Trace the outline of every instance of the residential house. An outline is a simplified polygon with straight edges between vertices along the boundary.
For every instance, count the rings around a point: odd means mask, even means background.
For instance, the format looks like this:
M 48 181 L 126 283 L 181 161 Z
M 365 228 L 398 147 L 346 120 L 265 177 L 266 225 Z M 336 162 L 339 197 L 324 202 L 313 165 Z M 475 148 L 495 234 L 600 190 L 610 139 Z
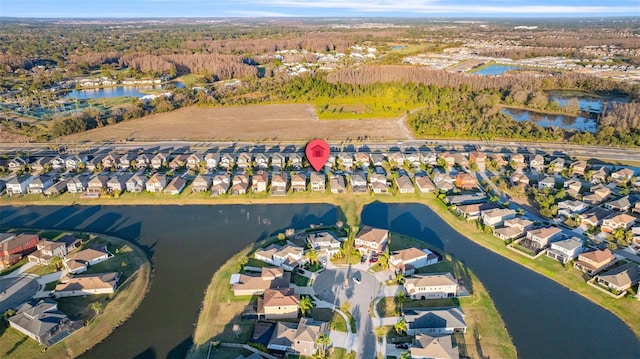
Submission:
M 467 220 L 472 220 L 479 219 L 482 211 L 484 211 L 492 209 L 499 208 L 499 205 L 491 203 L 474 203 L 476 204 L 462 205 L 456 206 L 456 212 Z
M 176 155 L 169 161 L 168 166 L 171 170 L 175 170 L 185 168 L 186 166 L 189 155 L 185 154 L 180 154 Z
M 192 187 L 192 192 L 205 192 L 209 191 L 210 187 L 211 187 L 212 179 L 210 176 L 206 175 L 199 175 L 193 180 Z
M 440 159 L 443 159 L 446 168 L 445 169 L 453 167 L 455 164 L 455 159 L 451 153 L 447 152 L 444 152 L 440 153 L 438 158 L 438 162 L 440 162 Z
M 392 152 L 387 155 L 387 159 L 392 168 L 398 168 L 403 166 L 405 160 L 403 154 L 399 152 Z
M 583 242 L 579 239 L 575 237 L 571 237 L 571 238 L 551 243 L 550 247 L 546 253 L 547 256 L 556 260 L 563 264 L 565 264 L 574 259 L 579 256 L 578 255 L 584 251 Z
M 226 153 L 225 153 L 220 156 L 219 163 L 219 167 L 223 168 L 224 169 L 228 169 L 233 167 L 235 163 L 235 159 L 232 154 Z
M 61 279 L 54 289 L 54 296 L 57 298 L 77 296 L 95 295 L 104 294 L 113 294 L 117 286 L 122 273 L 116 272 L 105 272 L 107 273 L 102 273 L 82 275 L 75 275 L 72 277 L 65 277 Z
M 387 181 L 386 175 L 376 173 L 372 173 L 369 177 L 370 187 L 371 187 L 371 191 L 377 194 L 389 194 L 389 187 Z
M 7 193 L 9 196 L 26 194 L 30 183 L 34 180 L 34 177 L 30 175 L 18 175 L 5 183 Z
M 454 347 L 452 341 L 452 337 L 447 335 L 434 337 L 427 335 L 418 334 L 415 338 L 414 345 L 409 348 L 410 356 L 413 359 L 459 359 L 460 356 L 458 347 Z
M 409 176 L 405 174 L 399 176 L 395 179 L 395 183 L 399 193 L 415 193 L 415 187 L 412 182 Z
M 538 154 L 538 155 L 533 156 L 530 160 L 529 167 L 534 170 L 538 172 L 543 172 L 544 170 L 545 165 L 545 161 L 543 156 Z
M 403 273 L 406 277 L 415 273 L 415 269 L 439 263 L 439 256 L 428 249 L 420 249 L 413 247 L 411 247 L 406 249 L 395 251 L 389 256 L 389 264 L 390 268 L 397 272 Z
M 204 157 L 205 164 L 205 168 L 208 170 L 212 170 L 217 168 L 219 163 L 220 157 L 220 155 L 216 153 L 207 153 Z
M 423 334 L 432 335 L 444 335 L 458 333 L 465 333 L 467 327 L 464 319 L 465 315 L 464 311 L 458 307 L 453 307 L 449 308 L 419 309 L 407 309 L 403 310 L 403 316 L 407 324 L 407 335 L 414 335 Z
M 310 247 L 320 252 L 321 251 L 327 252 L 329 256 L 339 252 L 341 242 L 336 239 L 331 233 L 325 231 L 321 232 L 316 232 L 310 233 L 307 237 L 307 241 Z
M 558 208 L 558 215 L 568 218 L 572 217 L 574 215 L 584 213 L 589 207 L 589 205 L 581 201 L 575 200 L 565 200 L 557 204 Z
M 136 162 L 136 166 L 140 169 L 144 169 L 150 166 L 151 166 L 151 162 L 152 158 L 150 155 L 143 153 L 137 156 L 135 160 Z
M 211 188 L 211 196 L 219 196 L 227 193 L 229 189 L 230 185 L 230 176 L 226 174 L 222 175 L 217 175 L 213 178 Z
M 552 160 L 549 164 L 549 170 L 556 173 L 562 172 L 565 168 L 565 162 L 564 158 L 560 157 L 557 157 Z
M 119 157 L 118 161 L 118 165 L 120 169 L 127 170 L 134 166 L 135 164 L 137 168 L 137 162 L 135 162 L 135 161 L 138 156 L 136 153 L 131 152 L 127 152 Z
M 44 194 L 47 196 L 55 196 L 59 195 L 63 193 L 67 190 L 67 183 L 70 179 L 63 179 L 50 186 L 49 188 L 45 189 Z
M 627 231 L 635 223 L 636 219 L 634 216 L 629 215 L 625 213 L 621 213 L 607 217 L 607 218 L 603 219 L 601 230 L 606 233 L 611 233 L 615 232 L 618 228 L 622 228 Z
M 188 154 L 186 167 L 190 169 L 194 169 L 200 166 L 201 162 L 203 161 L 203 157 L 201 154 L 197 153 L 193 153 L 189 155 Z
M 108 177 L 106 175 L 98 174 L 90 178 L 87 183 L 87 192 L 92 193 L 101 193 L 107 186 Z
M 118 156 L 116 154 L 110 153 L 109 153 L 101 159 L 102 168 L 104 169 L 108 169 L 115 168 L 118 166 L 119 162 Z
M 600 168 L 592 173 L 590 182 L 595 185 L 598 184 L 606 183 L 608 175 L 608 171 L 605 166 L 601 166 Z
M 411 167 L 415 168 L 419 168 L 421 163 L 420 161 L 420 157 L 419 153 L 415 152 L 405 152 L 404 155 L 404 162 L 409 164 Z
M 54 184 L 54 178 L 51 176 L 45 175 L 36 176 L 29 184 L 27 191 L 30 194 L 42 194 L 47 189 Z
M 527 189 L 528 188 L 530 184 L 530 180 L 528 176 L 523 173 L 518 171 L 514 171 L 511 175 L 510 178 L 510 182 L 514 185 Z
M 296 153 L 291 153 L 289 156 L 289 160 L 288 160 L 290 169 L 299 170 L 302 168 L 303 162 L 303 158 L 300 154 Z
M 254 160 L 255 164 L 255 167 L 261 170 L 267 170 L 269 167 L 269 157 L 263 153 L 257 153 L 255 156 Z
M 337 161 L 339 161 L 344 169 L 348 171 L 350 171 L 353 166 L 353 156 L 349 153 L 343 152 L 341 152 L 337 154 Z
M 483 171 L 485 170 L 487 157 L 483 152 L 475 151 L 471 151 L 469 154 L 469 161 L 477 166 L 478 170 Z
M 581 181 L 572 179 L 564 182 L 564 187 L 568 192 L 572 192 L 571 196 L 575 198 L 579 195 L 582 190 L 582 186 L 583 184 Z
M 109 259 L 114 256 L 106 250 L 106 247 L 96 249 L 92 248 L 88 248 L 67 256 L 65 260 L 65 266 L 71 273 L 76 274 L 81 273 L 85 271 L 91 266 Z
M 295 173 L 291 178 L 291 184 L 292 190 L 294 193 L 298 192 L 302 192 L 306 191 L 307 187 L 307 178 L 306 174 L 302 173 Z
M 16 171 L 22 167 L 26 167 L 27 164 L 29 164 L 29 158 L 27 157 L 16 157 L 10 160 L 9 160 L 7 165 L 9 170 L 12 171 Z
M 595 208 L 592 210 L 587 212 L 580 215 L 582 219 L 582 224 L 586 226 L 597 226 L 601 225 L 603 220 L 613 214 L 613 212 L 609 210 L 600 208 Z
M 280 170 L 286 167 L 286 159 L 284 155 L 278 152 L 276 152 L 271 154 L 271 164 L 272 168 Z
M 251 154 L 244 152 L 238 155 L 236 160 L 236 164 L 238 169 L 243 169 L 251 166 L 252 159 Z
M 139 193 L 143 191 L 146 187 L 147 177 L 140 174 L 135 174 L 127 180 L 125 184 L 126 186 L 126 190 L 132 193 Z
M 311 191 L 316 192 L 323 192 L 325 191 L 326 181 L 325 176 L 323 173 L 319 173 L 314 171 L 311 174 L 310 179 L 310 183 Z
M 550 189 L 554 189 L 556 184 L 556 180 L 554 176 L 545 176 L 543 179 L 538 182 L 538 188 L 541 189 L 547 188 Z
M 271 181 L 271 195 L 278 196 L 283 196 L 287 194 L 288 188 L 288 181 L 287 174 L 283 172 L 273 174 Z
M 66 159 L 61 156 L 56 156 L 48 162 L 51 166 L 51 169 L 56 171 L 60 171 L 66 168 Z
M 126 188 L 127 181 L 133 176 L 129 173 L 120 173 L 122 174 L 117 174 L 111 177 L 107 182 L 107 188 L 109 192 L 114 192 L 118 191 L 120 193 L 125 192 Z
M 527 240 L 531 241 L 532 247 L 538 249 L 543 249 L 547 247 L 551 242 L 560 236 L 562 231 L 556 227 L 545 227 L 537 229 L 532 229 L 526 232 L 526 236 Z
M 351 184 L 352 192 L 355 193 L 367 193 L 367 183 L 366 174 L 362 172 L 354 172 L 351 176 Z M 385 181 L 386 183 L 386 178 Z
M 420 176 L 415 176 L 414 178 L 417 186 L 421 193 L 429 193 L 434 192 L 436 188 L 434 184 L 428 176 L 424 175 Z
M 263 294 L 268 289 L 282 289 L 289 288 L 291 277 L 291 273 L 282 271 L 282 268 L 266 267 L 262 267 L 260 275 L 252 274 L 232 274 L 230 281 L 231 288 L 234 293 L 234 296 L 249 296 Z
M 516 214 L 516 211 L 512 209 L 506 209 L 496 208 L 494 209 L 485 210 L 481 214 L 483 223 L 488 226 L 495 227 L 503 225 L 504 221 L 515 218 Z
M 257 309 L 258 316 L 270 320 L 298 318 L 298 313 L 300 298 L 299 294 L 294 294 L 294 288 L 284 288 L 282 289 L 265 289 L 264 294 L 262 298 L 258 298 Z
M 255 193 L 262 193 L 267 191 L 268 184 L 269 180 L 269 176 L 267 172 L 265 171 L 259 171 L 253 175 L 252 178 L 252 192 Z
M 366 254 L 369 252 L 380 254 L 386 249 L 387 243 L 389 236 L 389 231 L 384 229 L 376 228 L 368 226 L 363 226 L 363 227 L 356 236 L 355 241 L 355 248 L 359 250 L 362 254 Z
M 89 158 L 86 162 L 86 168 L 87 170 L 92 172 L 96 170 L 97 169 L 102 169 L 102 160 L 103 156 L 99 155 Z
M 35 340 L 40 344 L 48 347 L 56 343 L 69 335 L 82 326 L 82 324 L 72 322 L 66 314 L 58 309 L 57 302 L 49 298 L 45 298 L 38 301 L 33 300 L 23 304 L 17 308 L 16 314 L 12 316 L 8 319 L 9 326 L 15 329 L 25 335 Z
M 37 246 L 40 241 L 39 235 L 29 234 L 24 234 L 16 235 L 5 233 L 0 233 L 0 260 L 2 267 L 7 268 L 20 261 L 25 256 L 37 250 Z
M 246 174 L 238 174 L 240 175 L 235 175 L 232 180 L 231 187 L 231 194 L 233 195 L 237 195 L 246 194 L 249 188 L 249 183 L 250 179 L 248 175 Z
M 515 166 L 514 168 L 520 168 L 520 169 L 525 167 L 525 159 L 524 155 L 520 154 L 515 154 L 510 156 L 510 164 L 511 164 Z
M 43 265 L 49 265 L 54 257 L 62 258 L 67 255 L 67 248 L 65 242 L 55 242 L 47 240 L 42 240 L 36 245 L 37 250 L 28 255 L 28 261 Z
M 494 153 L 490 153 L 488 156 L 489 160 L 493 162 L 494 163 L 496 168 L 499 169 L 505 166 L 507 163 L 501 154 Z
M 513 218 L 511 219 L 505 220 L 502 227 L 496 228 L 494 230 L 494 235 L 498 237 L 503 240 L 513 240 L 521 237 L 525 235 L 525 233 L 533 228 L 533 221 L 526 218 Z
M 628 195 L 619 199 L 605 203 L 604 206 L 605 208 L 617 211 L 624 212 L 628 211 L 633 205 L 639 201 L 638 196 L 634 195 L 630 196 Z
M 620 183 L 628 183 L 630 180 L 634 175 L 634 171 L 628 168 L 622 168 L 619 170 L 611 173 L 611 178 L 617 182 Z
M 632 213 L 640 213 L 640 200 L 639 202 L 635 204 L 634 208 L 632 209 Z
M 366 153 L 358 152 L 354 154 L 354 156 L 355 166 L 364 169 L 368 168 L 370 165 L 370 158 L 368 154 Z
M 67 183 L 67 191 L 70 193 L 80 193 L 84 192 L 87 188 L 88 184 L 89 176 L 84 174 L 80 174 L 70 179 Z
M 149 192 L 159 193 L 160 192 L 164 189 L 167 183 L 167 179 L 165 175 L 160 173 L 154 173 L 149 180 L 146 181 L 146 190 Z
M 608 188 L 601 184 L 595 186 L 591 188 L 591 194 L 583 195 L 583 201 L 591 204 L 596 205 L 600 204 L 606 200 L 610 195 L 612 191 Z
M 487 202 L 486 195 L 479 193 L 474 193 L 470 194 L 454 195 L 449 195 L 445 197 L 447 204 L 452 205 L 457 205 L 455 206 L 461 205 L 474 204 L 483 203 Z
M 428 165 L 434 166 L 438 164 L 437 163 L 438 156 L 433 152 L 430 151 L 420 152 L 420 159 L 423 164 Z
M 454 190 L 454 179 L 448 174 L 442 172 L 436 169 L 433 173 L 433 181 L 435 185 L 439 190 L 447 192 Z
M 584 174 L 588 167 L 588 163 L 587 162 L 583 160 L 579 160 L 572 163 L 569 167 L 573 169 L 573 171 L 572 175 L 577 176 L 584 176 Z
M 627 290 L 640 281 L 640 271 L 637 264 L 633 263 L 628 263 L 599 274 L 595 276 L 595 281 L 613 290 L 621 292 Z
M 346 193 L 346 188 L 345 177 L 342 175 L 334 175 L 330 177 L 329 183 L 331 191 L 333 194 L 337 194 Z
M 186 187 L 187 181 L 183 177 L 177 176 L 179 177 L 174 177 L 166 186 L 163 190 L 164 194 L 176 195 L 180 194 L 185 187 Z
M 310 357 L 316 354 L 318 350 L 318 344 L 316 344 L 316 339 L 323 334 L 327 334 L 327 323 L 316 321 L 312 319 L 302 317 L 298 323 L 278 322 L 274 331 L 268 343 L 267 348 L 271 350 L 289 353 L 301 356 Z
M 276 244 L 273 244 L 265 248 L 254 253 L 254 257 L 258 260 L 277 266 L 289 271 L 293 271 L 293 269 L 304 261 L 304 248 L 290 245 L 280 246 Z
M 374 167 L 377 166 L 382 166 L 383 162 L 385 162 L 385 158 L 383 154 L 379 152 L 372 152 L 374 153 L 370 153 L 370 157 L 371 161 L 370 162 Z
M 436 273 L 438 274 L 418 275 L 414 277 L 406 278 L 404 285 L 408 295 L 413 299 L 453 298 L 457 296 L 458 282 L 450 273 Z
M 616 259 L 612 252 L 608 248 L 603 250 L 597 250 L 579 254 L 578 258 L 574 263 L 574 267 L 581 271 L 590 275 L 594 275 L 606 268 L 615 263 Z
M 151 167 L 156 170 L 164 167 L 168 166 L 168 155 L 163 153 L 157 153 L 156 155 L 152 157 L 151 162 Z
M 51 162 L 55 157 L 49 156 L 44 156 L 46 157 L 42 157 L 36 158 L 32 163 L 31 161 L 30 166 L 31 170 L 35 171 L 36 172 L 40 172 L 44 171 L 47 166 L 52 169 Z

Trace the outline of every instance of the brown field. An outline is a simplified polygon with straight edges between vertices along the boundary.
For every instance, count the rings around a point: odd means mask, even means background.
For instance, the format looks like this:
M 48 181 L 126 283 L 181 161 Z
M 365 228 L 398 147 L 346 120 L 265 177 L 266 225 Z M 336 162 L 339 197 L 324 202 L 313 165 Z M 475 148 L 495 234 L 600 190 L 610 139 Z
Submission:
M 273 105 L 255 105 L 235 107 L 190 107 L 166 113 L 152 115 L 142 118 L 88 131 L 83 133 L 66 136 L 65 141 L 95 141 L 132 140 L 138 141 L 171 140 L 223 141 L 301 141 L 317 138 L 336 140 L 367 138 L 373 140 L 410 138 L 410 133 L 404 124 L 404 119 L 342 120 L 319 121 L 312 106 L 301 104 L 277 104 Z

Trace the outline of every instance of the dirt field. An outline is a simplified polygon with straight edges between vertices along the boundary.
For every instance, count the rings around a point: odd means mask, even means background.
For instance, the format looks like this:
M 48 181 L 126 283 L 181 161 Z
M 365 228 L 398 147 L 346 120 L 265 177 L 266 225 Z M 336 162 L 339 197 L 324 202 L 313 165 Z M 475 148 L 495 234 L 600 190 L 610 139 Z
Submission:
M 279 105 L 256 105 L 237 107 L 219 107 L 215 108 L 191 107 L 121 123 L 69 136 L 62 140 L 69 141 L 106 141 L 127 139 L 147 141 L 156 140 L 238 141 L 275 141 L 308 140 L 317 137 L 332 140 L 355 139 L 366 136 L 370 139 L 409 139 L 411 134 L 404 124 L 404 119 L 344 120 L 319 121 L 312 106 L 299 104 L 281 104 Z

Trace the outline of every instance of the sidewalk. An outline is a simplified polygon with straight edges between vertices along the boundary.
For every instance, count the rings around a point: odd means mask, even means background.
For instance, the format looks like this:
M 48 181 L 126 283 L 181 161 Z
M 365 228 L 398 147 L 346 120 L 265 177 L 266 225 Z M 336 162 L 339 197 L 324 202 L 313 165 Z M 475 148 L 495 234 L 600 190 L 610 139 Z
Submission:
M 28 262 L 22 266 L 14 271 L 3 277 L 8 278 L 16 277 L 22 274 L 32 267 L 36 265 L 36 263 L 34 262 Z

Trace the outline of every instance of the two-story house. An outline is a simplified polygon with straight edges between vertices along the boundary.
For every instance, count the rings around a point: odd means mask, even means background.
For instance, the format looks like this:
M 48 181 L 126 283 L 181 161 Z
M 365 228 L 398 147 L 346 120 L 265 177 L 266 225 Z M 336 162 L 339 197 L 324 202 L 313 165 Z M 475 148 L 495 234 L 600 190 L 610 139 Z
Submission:
M 617 214 L 611 216 L 604 219 L 601 228 L 603 232 L 607 233 L 611 233 L 615 232 L 618 228 L 622 228 L 628 230 L 635 223 L 636 219 L 634 216 L 629 215 L 625 213 Z
M 165 175 L 160 173 L 155 173 L 146 181 L 145 185 L 148 192 L 152 192 L 157 193 L 161 192 L 165 188 L 167 183 L 167 179 Z
M 376 228 L 369 226 L 364 226 L 359 232 L 356 236 L 355 241 L 355 246 L 363 255 L 370 252 L 376 254 L 380 254 L 386 250 L 387 243 L 389 236 L 389 231 L 384 229 Z
M 579 254 L 577 259 L 574 263 L 574 267 L 579 270 L 590 275 L 594 275 L 613 264 L 616 260 L 612 252 L 608 248 L 603 250 L 597 250 L 583 253 Z
M 271 181 L 271 195 L 278 196 L 283 196 L 287 194 L 288 188 L 288 178 L 286 173 L 281 172 L 273 174 Z
M 413 275 L 416 268 L 419 268 L 439 263 L 439 256 L 428 249 L 420 249 L 413 247 L 392 252 L 389 258 L 389 265 L 391 269 L 397 272 L 402 273 L 406 276 Z
M 30 175 L 18 175 L 5 183 L 7 194 L 10 196 L 18 195 L 22 195 L 26 194 L 30 183 L 34 180 L 34 177 Z
M 295 173 L 291 178 L 291 186 L 292 190 L 294 193 L 298 192 L 302 192 L 306 191 L 307 187 L 307 176 L 303 173 Z
M 483 211 L 482 210 L 481 217 L 484 224 L 491 227 L 495 227 L 503 225 L 504 221 L 515 218 L 516 214 L 516 210 L 508 209 L 494 208 L 496 209 L 491 209 Z
M 526 232 L 533 228 L 533 221 L 526 218 L 513 218 L 504 221 L 503 226 L 495 229 L 493 234 L 503 240 L 513 240 L 524 236 Z
M 227 173 L 222 175 L 217 175 L 213 177 L 211 187 L 211 196 L 219 196 L 227 193 L 229 189 L 230 185 L 230 177 Z
M 252 192 L 255 193 L 263 193 L 267 191 L 267 189 L 269 181 L 269 176 L 267 172 L 265 171 L 259 171 L 253 175 L 252 178 Z
M 544 227 L 542 228 L 529 230 L 526 234 L 526 238 L 531 242 L 533 248 L 539 249 L 543 249 L 547 247 L 551 242 L 560 236 L 562 231 L 556 227 Z
M 248 175 L 246 174 L 238 174 L 240 175 L 235 175 L 232 180 L 231 187 L 231 194 L 234 195 L 239 195 L 246 194 L 249 188 L 250 179 Z
M 458 288 L 458 281 L 449 273 L 437 273 L 439 274 L 419 275 L 405 279 L 404 286 L 408 295 L 413 299 L 422 299 L 449 298 L 456 297 Z
M 129 178 L 126 182 L 126 189 L 128 192 L 135 193 L 139 193 L 146 189 L 144 188 L 146 188 L 147 177 L 140 174 L 136 174 Z
M 564 264 L 568 263 L 570 261 L 575 259 L 578 255 L 584 251 L 583 242 L 579 239 L 575 237 L 571 237 L 571 238 L 551 243 L 550 247 L 546 253 L 547 256 L 556 260 Z
M 263 296 L 264 297 L 258 298 L 257 309 L 258 318 L 263 318 L 269 320 L 287 319 L 298 318 L 298 314 L 300 298 L 299 294 L 295 294 L 293 288 L 284 288 L 280 289 L 265 289 Z
M 24 256 L 29 254 L 36 250 L 40 239 L 38 235 L 30 234 L 24 234 L 16 235 L 8 233 L 0 233 L 0 263 L 3 268 L 7 268 L 21 260 Z
M 324 192 L 326 187 L 326 179 L 324 174 L 313 171 L 311 174 L 310 179 L 310 183 L 311 191 L 316 192 Z
M 351 176 L 351 182 L 352 192 L 355 193 L 367 193 L 367 183 L 366 174 L 362 172 L 354 172 Z

